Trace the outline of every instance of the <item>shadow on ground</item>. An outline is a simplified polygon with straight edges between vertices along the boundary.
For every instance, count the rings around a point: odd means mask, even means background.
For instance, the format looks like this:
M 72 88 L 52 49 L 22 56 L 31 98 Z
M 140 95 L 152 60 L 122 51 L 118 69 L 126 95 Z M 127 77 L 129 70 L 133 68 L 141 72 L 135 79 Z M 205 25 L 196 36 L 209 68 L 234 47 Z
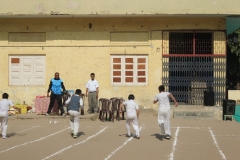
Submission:
M 161 135 L 157 133 L 150 136 L 155 136 L 155 138 L 160 139 L 158 140 L 163 141 L 165 139 L 165 135 Z

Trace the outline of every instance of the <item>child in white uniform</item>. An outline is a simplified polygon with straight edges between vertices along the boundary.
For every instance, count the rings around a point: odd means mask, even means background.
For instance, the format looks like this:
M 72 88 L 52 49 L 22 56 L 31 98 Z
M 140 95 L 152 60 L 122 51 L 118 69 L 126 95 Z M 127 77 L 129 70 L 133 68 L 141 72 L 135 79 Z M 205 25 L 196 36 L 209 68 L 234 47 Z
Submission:
M 158 118 L 158 124 L 161 128 L 161 130 L 162 134 L 166 134 L 166 138 L 169 139 L 170 139 L 171 135 L 170 122 L 170 107 L 169 96 L 175 103 L 176 108 L 178 105 L 178 104 L 174 97 L 171 93 L 167 92 L 165 92 L 165 88 L 162 84 L 158 89 L 159 89 L 159 93 L 156 96 L 153 102 L 154 104 L 158 102 L 159 101 Z
M 135 135 L 137 139 L 140 139 L 140 137 L 138 125 L 139 109 L 138 105 L 134 100 L 135 98 L 133 94 L 130 94 L 128 97 L 128 101 L 123 102 L 120 106 L 119 113 L 123 112 L 122 111 L 122 108 L 125 104 L 126 108 L 126 114 L 127 112 L 126 121 L 127 136 L 129 137 L 131 136 L 130 131 L 130 124 L 132 121 L 132 125 L 135 131 Z
M 3 139 L 6 139 L 7 138 L 6 134 L 8 121 L 8 114 L 9 106 L 13 106 L 13 103 L 12 102 L 8 100 L 8 95 L 7 93 L 3 93 L 2 98 L 3 98 L 0 102 L 0 127 L 2 130 L 2 135 Z

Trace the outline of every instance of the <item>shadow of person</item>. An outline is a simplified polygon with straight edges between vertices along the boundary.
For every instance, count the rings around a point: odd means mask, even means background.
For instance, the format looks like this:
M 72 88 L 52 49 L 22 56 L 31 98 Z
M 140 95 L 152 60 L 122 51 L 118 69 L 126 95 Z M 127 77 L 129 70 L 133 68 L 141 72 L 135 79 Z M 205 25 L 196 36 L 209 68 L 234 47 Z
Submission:
M 127 134 L 121 134 L 118 136 L 124 136 L 128 138 L 133 137 L 135 135 L 131 133 L 130 132 L 130 136 Z
M 124 136 L 125 135 L 126 136 L 128 134 L 121 134 L 118 136 Z
M 83 135 L 85 135 L 85 133 L 83 132 L 78 132 L 77 137 L 79 137 Z M 68 133 L 71 135 L 72 137 L 72 133 Z
M 161 141 L 164 141 L 162 140 L 166 137 L 163 135 L 161 135 L 157 133 L 150 136 L 154 136 Z
M 85 135 L 85 133 L 83 132 L 78 132 L 78 137 L 83 136 L 81 135 Z
M 11 134 L 7 134 L 6 137 L 9 137 L 7 138 L 12 137 L 17 135 L 18 136 L 25 136 L 27 134 L 15 133 L 9 133 Z

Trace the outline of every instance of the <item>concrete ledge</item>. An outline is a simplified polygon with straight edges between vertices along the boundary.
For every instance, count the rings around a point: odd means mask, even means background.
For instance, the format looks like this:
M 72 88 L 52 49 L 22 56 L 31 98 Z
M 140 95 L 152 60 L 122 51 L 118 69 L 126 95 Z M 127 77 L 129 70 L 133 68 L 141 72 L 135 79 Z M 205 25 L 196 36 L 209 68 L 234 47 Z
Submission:
M 223 108 L 222 106 L 211 106 L 193 105 L 180 105 L 177 107 L 176 107 L 172 105 L 171 108 L 170 114 L 171 118 L 188 119 L 193 119 L 212 120 L 222 120 Z M 140 106 L 141 109 L 140 114 L 143 112 L 152 112 L 150 113 L 154 116 L 158 116 L 158 108 L 151 108 L 148 106 Z
M 181 106 L 181 105 L 177 107 L 171 106 L 171 113 L 170 113 L 172 118 L 187 119 L 193 119 L 212 120 L 222 120 L 222 107 L 220 106 L 209 106 L 211 107 L 203 106 Z M 35 113 L 29 113 L 25 114 L 20 114 L 9 116 L 10 121 L 12 119 L 69 119 L 69 117 L 68 115 L 64 117 L 55 115 L 48 116 L 42 115 L 38 115 Z M 145 108 L 141 106 L 140 109 L 140 114 L 150 114 L 154 116 L 158 116 L 158 110 L 150 108 Z M 90 120 L 94 121 L 97 120 L 99 115 L 97 114 L 87 114 L 85 115 L 80 115 L 80 119 L 85 120 Z
M 38 115 L 35 113 L 28 113 L 26 114 L 18 114 L 10 116 L 9 115 L 9 120 L 18 119 L 69 119 L 69 115 L 65 116 L 51 115 L 52 116 Z M 80 119 L 83 119 L 90 120 L 94 121 L 98 119 L 98 114 L 88 114 L 84 115 L 80 115 Z
M 171 106 L 171 116 L 174 118 L 192 119 L 203 119 L 222 120 L 222 107 L 220 106 L 179 106 L 177 107 Z
M 199 119 L 210 120 L 214 120 L 214 113 L 212 112 L 193 112 L 179 111 L 175 111 L 177 112 L 173 112 L 173 118 L 177 118 L 188 119 Z
M 84 15 L 92 16 L 111 15 L 150 15 L 165 15 L 165 14 L 169 15 L 180 14 L 189 15 L 194 14 L 199 15 L 210 14 L 219 15 L 223 14 L 230 15 L 239 14 L 239 9 L 238 0 L 231 0 L 231 3 L 225 0 L 211 1 L 207 0 L 195 1 L 190 0 L 182 1 L 150 0 L 147 1 L 143 0 L 134 1 L 124 0 L 116 2 L 111 0 L 99 0 L 94 2 L 86 0 L 62 1 L 56 0 L 52 0 L 50 4 L 48 0 L 25 0 L 21 1 L 15 0 L 10 0 L 6 1 L 1 1 L 1 6 L 0 16 L 5 15 L 15 15 L 19 16 L 28 15 L 44 15 L 61 16 Z

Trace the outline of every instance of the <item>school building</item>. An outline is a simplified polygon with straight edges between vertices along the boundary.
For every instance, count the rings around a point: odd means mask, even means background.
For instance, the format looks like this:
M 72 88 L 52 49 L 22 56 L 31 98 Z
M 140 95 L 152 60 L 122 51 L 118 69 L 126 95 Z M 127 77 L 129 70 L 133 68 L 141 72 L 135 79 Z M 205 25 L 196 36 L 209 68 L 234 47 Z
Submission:
M 166 86 L 166 90 L 172 93 L 181 104 L 188 105 L 203 105 L 204 90 L 210 89 L 214 91 L 215 104 L 220 104 L 226 95 L 226 17 L 239 15 L 239 5 L 238 0 L 227 1 L 223 0 L 213 1 L 206 0 L 198 1 L 190 1 L 142 0 L 134 1 L 124 0 L 120 1 L 104 0 L 95 1 L 79 0 L 70 1 L 64 0 L 54 0 L 50 1 L 44 0 L 25 0 L 21 1 L 11 0 L 1 2 L 0 11 L 0 89 L 1 93 L 7 92 L 16 104 L 24 102 L 33 106 L 36 95 L 46 95 L 49 83 L 55 72 L 59 72 L 67 90 L 73 90 L 80 88 L 85 94 L 85 86 L 90 77 L 90 73 L 94 72 L 100 86 L 100 98 L 122 97 L 126 99 L 129 94 L 134 94 L 139 105 L 146 106 L 153 106 L 152 101 L 158 91 L 158 86 L 162 84 Z

